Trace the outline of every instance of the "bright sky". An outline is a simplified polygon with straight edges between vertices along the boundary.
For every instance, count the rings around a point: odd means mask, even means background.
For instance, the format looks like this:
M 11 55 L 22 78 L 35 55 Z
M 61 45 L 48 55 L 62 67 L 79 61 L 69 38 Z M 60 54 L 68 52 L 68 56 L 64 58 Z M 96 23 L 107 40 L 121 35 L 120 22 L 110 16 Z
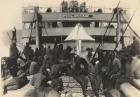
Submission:
M 6 55 L 8 55 L 9 51 L 8 53 L 9 46 L 4 43 L 3 41 L 6 35 L 8 34 L 5 32 L 11 29 L 15 26 L 17 29 L 21 29 L 22 25 L 21 17 L 22 7 L 25 6 L 34 5 L 50 7 L 56 7 L 60 6 L 60 2 L 63 0 L 0 0 L 0 47 L 1 45 L 0 52 L 0 57 Z M 116 6 L 119 1 L 120 0 L 78 0 L 79 2 L 86 1 L 88 6 L 99 7 L 111 8 L 116 7 Z M 121 2 L 120 6 L 125 8 L 129 8 L 129 12 L 132 14 L 138 5 L 140 1 L 138 0 L 121 0 Z M 140 13 L 140 8 L 139 8 L 131 24 L 132 26 L 136 31 L 136 32 L 140 33 L 140 29 L 139 25 L 140 17 L 139 19 Z

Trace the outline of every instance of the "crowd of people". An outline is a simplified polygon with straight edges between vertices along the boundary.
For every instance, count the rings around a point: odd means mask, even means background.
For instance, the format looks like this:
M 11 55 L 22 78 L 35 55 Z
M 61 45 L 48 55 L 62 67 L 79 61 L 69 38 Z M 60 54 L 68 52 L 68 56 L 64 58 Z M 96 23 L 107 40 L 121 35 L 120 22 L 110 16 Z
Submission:
M 66 50 L 63 50 L 63 46 L 62 44 L 58 45 L 56 42 L 53 49 L 49 48 L 51 47 L 49 45 L 48 48 L 40 47 L 41 49 L 36 48 L 35 51 L 32 48 L 29 44 L 30 43 L 26 43 L 26 45 L 22 53 L 20 53 L 17 47 L 15 42 L 13 42 L 10 47 L 10 54 L 9 58 L 6 59 L 6 66 L 7 70 L 3 72 L 7 72 L 8 70 L 8 74 L 13 78 L 9 81 L 6 81 L 4 85 L 4 89 L 3 93 L 5 94 L 10 90 L 15 90 L 20 88 L 27 84 L 29 82 L 26 76 L 33 75 L 33 77 L 31 81 L 31 85 L 32 85 L 36 88 L 38 88 L 42 86 L 45 86 L 45 84 L 42 84 L 42 82 L 44 79 L 48 81 L 50 80 L 53 82 L 51 86 L 51 87 L 56 88 L 56 86 L 58 90 L 62 90 L 62 80 L 58 78 L 51 79 L 49 73 L 50 70 L 48 69 L 49 70 L 45 69 L 48 68 L 53 64 L 57 64 L 61 62 L 64 63 L 68 63 L 70 59 L 70 53 L 72 49 L 69 45 Z M 61 87 L 59 87 L 58 81 L 59 82 Z M 51 58 L 51 60 L 50 60 L 47 58 Z M 47 61 L 47 63 L 46 64 L 46 59 Z M 63 52 L 63 56 L 62 54 Z
M 67 1 L 63 1 L 61 4 L 62 10 L 62 12 L 87 12 L 88 11 L 86 7 L 86 3 L 84 2 L 82 2 L 79 6 L 78 1 L 73 1 L 75 0 L 71 1 L 70 1 L 69 5 Z
M 61 78 L 59 77 L 64 73 L 68 73 L 66 72 L 62 72 L 63 70 L 67 72 L 66 66 L 67 66 L 73 70 L 72 74 L 77 77 L 81 75 L 83 75 L 88 76 L 93 92 L 95 93 L 96 97 L 99 97 L 99 92 L 101 88 L 101 84 L 103 84 L 103 88 L 105 95 L 111 95 L 107 92 L 115 88 L 119 89 L 118 88 L 123 81 L 118 78 L 122 78 L 123 75 L 124 76 L 128 75 L 127 69 L 125 64 L 132 61 L 132 56 L 138 55 L 140 53 L 139 49 L 140 47 L 139 42 L 134 36 L 134 40 L 132 44 L 126 48 L 123 49 L 119 51 L 113 50 L 115 51 L 105 51 L 101 49 L 96 49 L 98 50 L 94 52 L 92 48 L 87 48 L 85 51 L 86 53 L 81 52 L 81 55 L 77 55 L 73 52 L 74 53 L 70 53 L 74 50 L 73 48 L 69 46 L 65 49 L 63 48 L 63 44 L 59 44 L 55 43 L 53 49 L 49 46 L 46 48 L 42 46 L 41 45 L 40 49 L 36 48 L 35 51 L 32 48 L 29 43 L 26 43 L 26 45 L 22 53 L 19 53 L 18 49 L 15 42 L 12 42 L 12 43 L 10 47 L 10 56 L 6 61 L 7 67 L 7 71 L 9 71 L 9 75 L 13 78 L 12 79 L 6 82 L 5 81 L 3 94 L 5 94 L 10 90 L 15 90 L 21 88 L 26 85 L 29 81 L 30 80 L 26 77 L 32 75 L 33 75 L 32 79 L 31 79 L 30 83 L 36 90 L 40 90 L 45 88 L 48 87 L 57 91 L 57 92 L 59 96 L 59 92 L 63 90 L 63 82 Z M 35 93 L 34 92 L 33 90 L 28 92 L 25 96 L 26 97 Z M 77 56 L 82 58 L 87 61 L 86 62 L 82 60 L 78 61 L 77 60 Z M 64 69 L 61 71 L 57 71 L 62 67 Z M 52 67 L 54 66 L 56 67 L 53 71 Z M 75 65 L 72 64 L 76 64 L 76 68 Z M 84 65 L 87 64 L 89 65 Z M 88 95 L 83 95 L 86 96 Z

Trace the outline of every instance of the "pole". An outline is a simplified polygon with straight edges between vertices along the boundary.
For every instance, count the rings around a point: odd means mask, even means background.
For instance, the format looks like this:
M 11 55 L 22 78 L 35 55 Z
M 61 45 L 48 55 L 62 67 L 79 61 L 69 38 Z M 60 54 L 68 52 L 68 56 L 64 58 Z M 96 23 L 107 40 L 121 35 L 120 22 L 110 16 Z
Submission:
M 112 16 L 112 17 L 109 23 L 108 24 L 108 25 L 104 34 L 102 38 L 102 42 L 103 40 L 103 39 L 107 32 L 112 21 L 113 21 L 115 14 L 114 12 Z M 99 43 L 99 44 L 96 49 L 92 59 L 91 62 L 93 62 L 98 49 L 99 49 L 102 43 L 103 42 Z M 118 3 L 116 8 L 118 8 L 120 4 L 120 0 L 119 3 Z
M 120 14 L 121 9 L 119 8 L 117 8 L 117 25 L 116 38 L 116 46 L 117 46 L 120 39 L 121 27 L 121 12 Z
M 35 21 L 36 27 L 36 46 L 39 50 L 40 48 L 40 39 L 41 35 L 40 34 L 41 32 L 39 31 L 41 31 L 39 27 L 39 19 L 38 12 L 39 8 L 37 7 L 35 7 L 34 10 L 36 22 Z
M 12 41 L 12 39 L 7 31 L 8 38 L 9 36 L 10 41 Z
M 79 42 L 79 54 L 81 54 L 81 49 L 82 45 L 81 47 L 82 40 L 78 40 Z
M 126 28 L 124 29 L 123 34 L 122 36 L 124 36 L 124 35 L 127 29 L 129 26 L 138 9 L 140 4 L 140 2 L 138 3 L 138 6 L 136 8 L 131 18 L 130 18 L 130 20 L 127 22 L 127 25 Z M 116 50 L 116 49 L 118 45 L 117 44 L 114 50 Z M 120 42 L 121 39 L 119 41 Z M 122 38 L 122 37 L 121 37 Z M 119 44 L 119 43 L 118 43 Z
M 82 40 L 76 40 L 76 46 L 77 44 L 76 49 L 77 55 L 80 55 L 81 53 L 81 44 Z
M 79 54 L 79 40 L 76 40 L 76 52 L 78 56 Z

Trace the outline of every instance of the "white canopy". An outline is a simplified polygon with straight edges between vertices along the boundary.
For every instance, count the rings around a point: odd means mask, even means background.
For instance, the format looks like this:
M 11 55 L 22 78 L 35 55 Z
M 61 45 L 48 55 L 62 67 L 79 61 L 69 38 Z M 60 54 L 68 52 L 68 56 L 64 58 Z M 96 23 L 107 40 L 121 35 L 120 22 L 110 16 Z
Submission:
M 76 40 L 76 44 L 77 52 L 78 56 L 81 52 L 81 44 L 82 40 L 95 40 L 89 35 L 88 34 L 80 23 L 78 23 L 72 31 L 67 37 L 65 40 L 65 41 Z
M 65 40 L 65 41 L 74 40 L 95 40 L 89 35 L 88 34 L 80 23 L 78 23 L 72 31 Z

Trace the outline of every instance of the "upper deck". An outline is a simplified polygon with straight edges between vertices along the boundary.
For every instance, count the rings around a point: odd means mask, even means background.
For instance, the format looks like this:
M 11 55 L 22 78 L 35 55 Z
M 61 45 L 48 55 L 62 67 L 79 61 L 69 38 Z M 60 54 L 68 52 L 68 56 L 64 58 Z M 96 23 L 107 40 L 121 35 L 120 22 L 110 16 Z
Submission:
M 111 19 L 113 15 L 113 9 L 107 9 L 110 11 L 105 11 L 105 9 L 103 9 L 103 12 L 100 12 L 94 11 L 100 8 L 94 8 L 96 9 L 89 10 L 86 12 L 66 12 L 56 11 L 56 10 L 51 12 L 47 12 L 47 9 L 49 8 L 42 7 L 40 8 L 39 6 L 39 11 L 37 11 L 41 14 L 42 18 L 42 21 L 46 22 L 61 21 L 59 22 L 64 21 L 94 21 L 109 22 Z M 32 22 L 34 18 L 34 8 L 24 8 L 22 14 L 22 22 L 26 23 L 27 22 Z M 114 22 L 117 22 L 116 15 L 115 15 L 112 21 L 112 22 L 116 23 Z M 123 9 L 123 15 L 126 15 L 126 11 L 127 10 Z M 126 22 L 122 17 L 121 20 L 122 23 L 126 23 Z

